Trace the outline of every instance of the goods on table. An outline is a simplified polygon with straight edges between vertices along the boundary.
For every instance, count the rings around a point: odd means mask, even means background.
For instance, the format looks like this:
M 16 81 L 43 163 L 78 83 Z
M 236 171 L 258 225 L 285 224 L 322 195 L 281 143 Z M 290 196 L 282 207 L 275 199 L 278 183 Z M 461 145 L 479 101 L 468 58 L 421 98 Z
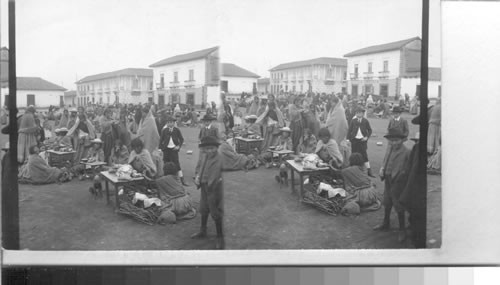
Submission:
M 323 162 L 316 154 L 307 154 L 302 160 L 304 170 L 314 170 L 318 168 L 322 168 L 330 166 L 328 164 Z
M 139 173 L 134 169 L 133 169 L 131 165 L 125 164 L 127 165 L 121 165 L 117 168 L 116 173 L 119 179 L 131 180 L 133 178 L 143 177 L 143 175 Z M 112 172 L 110 171 L 110 173 L 114 173 Z

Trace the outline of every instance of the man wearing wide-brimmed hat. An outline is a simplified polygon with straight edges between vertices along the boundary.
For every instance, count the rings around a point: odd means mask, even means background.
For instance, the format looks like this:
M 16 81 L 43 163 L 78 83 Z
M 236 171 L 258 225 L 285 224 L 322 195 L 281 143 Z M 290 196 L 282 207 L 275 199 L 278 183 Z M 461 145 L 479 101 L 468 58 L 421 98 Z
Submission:
M 405 136 L 405 140 L 406 139 L 409 133 L 409 131 L 408 122 L 400 116 L 403 110 L 398 106 L 395 106 L 392 111 L 393 115 L 389 122 L 388 129 L 396 128 L 400 130 Z
M 184 179 L 180 164 L 179 157 L 179 152 L 183 144 L 184 140 L 183 136 L 179 128 L 175 127 L 175 123 L 176 119 L 171 116 L 166 116 L 166 124 L 161 131 L 161 134 L 159 147 L 163 153 L 163 163 L 172 162 L 177 166 L 178 171 L 178 175 L 181 181 L 184 186 L 188 186 Z
M 207 235 L 207 229 L 208 215 L 211 215 L 215 223 L 217 235 L 216 244 L 216 249 L 224 249 L 223 220 L 223 190 L 222 169 L 223 165 L 222 160 L 218 152 L 218 148 L 220 144 L 219 140 L 212 136 L 205 136 L 199 145 L 200 149 L 200 157 L 197 164 L 195 172 L 195 183 L 201 191 L 200 202 L 201 226 L 199 232 L 191 236 L 191 238 L 205 238 Z
M 216 127 L 213 122 L 217 119 L 212 115 L 210 114 L 206 114 L 202 117 L 201 121 L 203 122 L 203 126 L 200 130 L 199 137 L 199 141 L 201 141 L 204 137 L 209 136 L 216 137 L 214 138 L 220 139 L 221 136 L 217 127 Z
M 380 177 L 382 181 L 385 181 L 384 198 L 383 200 L 385 209 L 383 222 L 374 228 L 374 230 L 388 230 L 390 227 L 390 216 L 393 205 L 398 215 L 399 225 L 399 235 L 398 240 L 401 242 L 406 239 L 404 207 L 401 204 L 399 198 L 407 182 L 408 177 L 407 169 L 407 165 L 409 157 L 409 150 L 404 146 L 403 142 L 405 135 L 398 129 L 394 128 L 389 130 L 388 134 L 384 136 L 388 140 L 390 145 L 387 149 L 384 159 L 384 163 L 379 172 Z
M 351 142 L 351 153 L 360 153 L 363 157 L 367 170 L 370 177 L 374 177 L 372 173 L 367 153 L 367 142 L 371 135 L 372 131 L 369 121 L 364 117 L 365 109 L 359 106 L 357 107 L 355 117 L 350 121 L 347 135 L 347 139 Z

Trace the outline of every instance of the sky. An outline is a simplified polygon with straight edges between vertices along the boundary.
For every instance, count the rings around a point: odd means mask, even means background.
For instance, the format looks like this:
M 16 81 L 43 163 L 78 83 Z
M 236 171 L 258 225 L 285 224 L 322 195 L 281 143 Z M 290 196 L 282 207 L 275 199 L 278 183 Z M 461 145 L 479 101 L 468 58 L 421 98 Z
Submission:
M 348 52 L 368 46 L 421 36 L 421 0 L 287 0 L 252 0 L 244 1 L 222 0 L 113 0 L 98 1 L 93 0 L 22 0 L 16 2 L 17 76 L 38 76 L 69 89 L 76 89 L 74 82 L 86 76 L 130 67 L 147 68 L 150 64 L 171 56 L 220 45 L 221 61 L 233 63 L 265 77 L 269 76 L 269 69 L 281 63 L 323 57 L 341 57 Z M 440 67 L 440 0 L 431 0 L 429 66 Z M 6 22 L 7 0 L 0 0 L 1 46 L 8 46 Z

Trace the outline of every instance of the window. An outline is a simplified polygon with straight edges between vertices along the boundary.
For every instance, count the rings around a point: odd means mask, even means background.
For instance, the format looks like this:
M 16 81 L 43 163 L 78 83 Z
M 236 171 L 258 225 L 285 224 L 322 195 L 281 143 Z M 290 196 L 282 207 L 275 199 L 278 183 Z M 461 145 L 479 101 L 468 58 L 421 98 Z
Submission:
M 165 85 L 164 82 L 165 84 L 164 78 L 164 74 L 160 74 L 160 88 L 163 89 Z
M 27 94 L 27 106 L 33 105 L 34 107 L 35 105 L 35 95 L 33 94 Z
M 176 83 L 178 82 L 178 72 L 176 72 L 178 71 L 174 72 L 174 78 L 173 82 Z
M 189 71 L 189 81 L 194 81 L 194 70 L 192 69 L 190 70 Z
M 372 62 L 369 62 L 368 65 L 368 72 L 371 73 L 372 73 Z
M 358 85 L 352 85 L 352 89 L 351 93 L 353 96 L 357 96 L 358 94 Z
M 186 104 L 190 106 L 194 106 L 195 102 L 195 94 L 193 93 L 187 93 L 186 96 Z
M 388 85 L 386 84 L 381 84 L 380 87 L 380 95 L 383 97 L 387 97 L 388 95 Z
M 388 62 L 386 59 L 383 63 L 383 70 L 384 72 L 388 72 Z
M 347 72 L 345 72 L 347 71 L 343 72 L 343 80 L 347 80 Z
M 139 87 L 139 78 L 136 76 L 133 81 L 133 89 L 138 89 Z

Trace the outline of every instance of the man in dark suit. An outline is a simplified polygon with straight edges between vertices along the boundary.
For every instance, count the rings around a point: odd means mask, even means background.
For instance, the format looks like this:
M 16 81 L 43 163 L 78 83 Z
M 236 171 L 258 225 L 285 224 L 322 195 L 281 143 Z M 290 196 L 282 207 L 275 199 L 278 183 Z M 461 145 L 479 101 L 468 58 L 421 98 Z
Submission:
M 220 139 L 219 129 L 212 123 L 217 119 L 210 114 L 206 114 L 202 119 L 203 125 L 204 126 L 200 129 L 199 138 L 200 143 L 202 139 L 207 136 L 211 136 Z
M 367 142 L 372 133 L 372 130 L 369 121 L 363 117 L 365 110 L 361 107 L 357 107 L 355 117 L 353 117 L 349 124 L 347 139 L 351 142 L 351 149 L 352 153 L 360 153 L 363 157 L 368 173 L 369 177 L 374 177 L 371 171 L 367 153 Z
M 395 107 L 394 107 L 392 112 L 393 116 L 390 120 L 388 127 L 388 131 L 393 128 L 397 129 L 405 136 L 404 140 L 406 140 L 409 134 L 409 130 L 408 123 L 405 119 L 401 118 L 402 109 L 398 106 L 397 106 Z
M 161 132 L 160 143 L 159 147 L 163 153 L 163 159 L 164 163 L 173 162 L 177 166 L 178 170 L 178 174 L 181 181 L 184 186 L 188 186 L 185 182 L 182 171 L 180 166 L 179 157 L 179 152 L 184 140 L 181 132 L 178 128 L 174 126 L 176 119 L 169 115 L 166 119 L 166 124 L 163 128 Z

